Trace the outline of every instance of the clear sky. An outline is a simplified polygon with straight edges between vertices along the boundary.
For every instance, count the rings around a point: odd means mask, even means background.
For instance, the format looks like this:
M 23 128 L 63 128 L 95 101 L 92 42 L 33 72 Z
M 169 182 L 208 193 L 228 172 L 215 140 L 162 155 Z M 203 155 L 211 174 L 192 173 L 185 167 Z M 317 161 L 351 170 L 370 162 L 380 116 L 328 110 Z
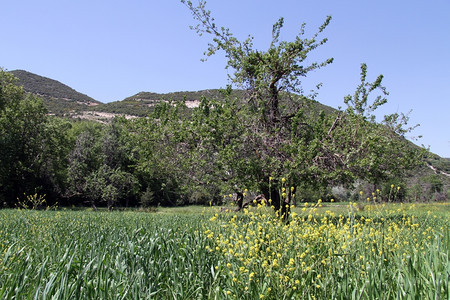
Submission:
M 157 92 L 191 91 L 224 87 L 228 84 L 223 52 L 205 62 L 200 61 L 210 39 L 206 36 L 200 37 L 188 27 L 195 24 L 188 9 L 177 0 L 17 0 L 11 1 L 3 0 L 0 7 L 0 24 L 2 31 L 0 46 L 0 66 L 8 70 L 22 69 L 57 80 L 102 102 L 118 101 L 142 91 Z M 380 74 L 384 75 L 384 84 L 390 93 L 389 103 L 384 106 L 382 113 L 411 111 L 410 124 L 422 124 L 410 136 L 424 136 L 416 144 L 430 146 L 431 151 L 444 157 L 450 157 L 450 0 L 395 0 L 366 1 L 362 0 L 278 0 L 209 0 L 208 5 L 218 25 L 228 27 L 239 38 L 244 39 L 250 34 L 255 37 L 255 45 L 262 51 L 269 46 L 272 26 L 281 16 L 286 19 L 281 39 L 292 40 L 299 30 L 302 23 L 306 23 L 306 37 L 311 36 L 329 14 L 334 18 L 322 36 L 330 41 L 312 54 L 308 62 L 320 61 L 332 56 L 335 60 L 333 64 L 314 73 L 303 84 L 307 91 L 320 82 L 324 83 L 316 100 L 333 107 L 344 107 L 343 96 L 353 93 L 359 81 L 360 65 L 364 61 L 368 66 L 368 79 L 373 80 Z

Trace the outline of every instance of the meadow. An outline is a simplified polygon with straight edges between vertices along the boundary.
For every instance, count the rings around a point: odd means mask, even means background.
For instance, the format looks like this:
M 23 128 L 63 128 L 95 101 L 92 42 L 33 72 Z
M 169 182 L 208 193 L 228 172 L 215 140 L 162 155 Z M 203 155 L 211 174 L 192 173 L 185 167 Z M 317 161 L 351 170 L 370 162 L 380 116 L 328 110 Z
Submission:
M 264 206 L 252 207 L 241 212 L 221 212 L 213 207 L 193 207 L 170 209 L 160 209 L 156 212 L 128 211 L 101 212 L 60 210 L 0 210 L 0 299 L 449 299 L 449 215 L 449 203 L 429 205 L 423 204 L 366 204 L 351 203 L 337 205 L 325 204 L 320 202 L 293 207 L 288 225 L 274 216 L 273 210 Z

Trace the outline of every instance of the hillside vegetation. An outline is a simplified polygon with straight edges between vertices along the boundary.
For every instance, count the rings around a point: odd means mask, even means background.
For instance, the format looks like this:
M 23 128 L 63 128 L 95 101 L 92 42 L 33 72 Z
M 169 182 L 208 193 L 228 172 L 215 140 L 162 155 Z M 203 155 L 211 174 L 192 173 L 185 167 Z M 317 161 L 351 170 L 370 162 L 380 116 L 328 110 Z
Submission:
M 171 103 L 185 102 L 188 108 L 193 108 L 197 107 L 203 97 L 213 99 L 224 100 L 224 93 L 219 89 L 215 89 L 196 91 L 187 91 L 167 93 L 140 92 L 123 100 L 106 103 L 102 103 L 86 95 L 80 93 L 66 85 L 56 80 L 48 78 L 23 70 L 10 71 L 18 80 L 17 84 L 22 86 L 26 92 L 31 93 L 42 98 L 46 107 L 50 113 L 59 116 L 67 116 L 73 118 L 78 118 L 104 121 L 115 116 L 128 116 L 147 117 L 153 110 L 154 106 L 161 102 L 173 102 Z M 337 110 L 313 100 L 314 105 L 312 109 L 329 113 Z M 245 99 L 247 91 L 242 90 L 233 90 L 230 96 L 241 99 Z M 284 99 L 290 98 L 290 94 L 284 94 Z M 97 115 L 91 112 L 108 113 Z

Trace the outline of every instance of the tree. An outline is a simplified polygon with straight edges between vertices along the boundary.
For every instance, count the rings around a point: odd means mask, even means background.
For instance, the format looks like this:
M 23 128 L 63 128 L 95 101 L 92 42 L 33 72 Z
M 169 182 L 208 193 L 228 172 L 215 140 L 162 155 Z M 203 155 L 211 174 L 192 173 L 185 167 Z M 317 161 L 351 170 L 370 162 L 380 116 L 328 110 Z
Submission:
M 135 177 L 131 174 L 120 169 L 119 167 L 114 169 L 104 163 L 96 170 L 91 173 L 86 180 L 86 191 L 93 202 L 106 202 L 108 210 L 112 210 L 119 200 L 127 198 L 137 193 L 139 185 Z
M 125 201 L 125 205 L 128 206 L 128 201 L 136 195 L 139 189 L 139 183 L 133 172 L 131 165 L 132 163 L 131 153 L 127 149 L 127 145 L 125 141 L 124 134 L 125 128 L 124 119 L 117 119 L 106 125 L 94 124 L 90 124 L 85 127 L 78 136 L 76 140 L 75 145 L 69 156 L 69 166 L 68 170 L 69 186 L 69 197 L 76 200 L 81 199 L 88 202 L 95 208 L 100 203 L 105 203 L 110 211 L 120 201 Z
M 219 50 L 223 50 L 228 60 L 227 67 L 235 70 L 231 82 L 248 91 L 247 102 L 250 116 L 249 127 L 253 134 L 258 136 L 255 154 L 265 162 L 264 170 L 260 170 L 256 176 L 260 186 L 268 198 L 279 197 L 277 189 L 271 194 L 266 187 L 269 177 L 280 178 L 286 171 L 282 161 L 284 154 L 281 150 L 291 135 L 290 126 L 293 118 L 298 115 L 305 102 L 303 97 L 294 96 L 281 106 L 282 94 L 288 92 L 300 94 L 302 92 L 301 79 L 310 72 L 330 64 L 334 60 L 330 58 L 320 63 L 304 64 L 309 53 L 327 42 L 326 38 L 318 40 L 318 36 L 329 24 L 331 17 L 327 17 L 325 21 L 311 38 L 303 38 L 305 23 L 301 27 L 300 32 L 292 43 L 278 40 L 284 21 L 282 17 L 273 25 L 272 40 L 267 51 L 262 51 L 254 49 L 251 35 L 243 43 L 233 36 L 227 28 L 217 26 L 209 11 L 205 9 L 206 1 L 200 1 L 196 8 L 191 1 L 182 1 L 191 11 L 195 19 L 199 22 L 197 26 L 193 27 L 200 35 L 205 33 L 213 35 L 213 41 L 208 46 L 207 56 L 214 54 Z
M 197 165 L 193 159 L 196 154 L 192 150 L 192 145 L 196 142 L 190 129 L 190 123 L 189 119 L 185 119 L 187 108 L 182 102 L 174 103 L 176 102 L 167 103 L 163 102 L 156 106 L 148 118 L 143 118 L 135 121 L 130 131 L 132 133 L 131 138 L 138 152 L 137 172 L 139 173 L 145 183 L 144 189 L 153 193 L 153 203 L 158 203 L 162 205 L 172 206 L 189 203 L 193 192 L 192 188 L 197 183 L 195 170 Z M 192 139 L 187 137 L 192 135 Z
M 353 96 L 348 95 L 344 99 L 347 109 L 330 115 L 324 120 L 325 130 L 320 131 L 318 154 L 313 159 L 313 163 L 318 169 L 324 171 L 317 174 L 316 181 L 322 179 L 324 183 L 333 183 L 350 185 L 357 179 L 363 179 L 377 186 L 383 182 L 403 176 L 406 171 L 420 164 L 423 152 L 419 150 L 404 138 L 405 134 L 411 132 L 417 125 L 413 127 L 405 127 L 408 122 L 408 116 L 396 114 L 385 115 L 381 123 L 377 123 L 374 113 L 378 108 L 386 103 L 388 93 L 382 83 L 383 75 L 378 76 L 374 82 L 367 82 L 367 64 L 361 64 L 361 82 L 358 86 Z M 373 93 L 381 92 L 372 99 Z
M 214 19 L 206 8 L 206 1 L 200 1 L 198 6 L 194 6 L 191 1 L 183 1 L 199 24 L 193 27 L 200 35 L 207 34 L 212 35 L 212 40 L 205 55 L 210 56 L 220 50 L 224 51 L 228 60 L 227 67 L 235 70 L 230 79 L 233 84 L 248 91 L 247 97 L 233 106 L 232 119 L 224 122 L 237 122 L 243 130 L 239 135 L 231 138 L 226 145 L 217 144 L 218 168 L 223 170 L 221 178 L 234 176 L 240 179 L 246 178 L 257 183 L 258 187 L 272 203 L 279 203 L 275 208 L 283 208 L 292 201 L 289 193 L 283 193 L 282 188 L 295 191 L 297 186 L 323 186 L 331 183 L 350 184 L 358 178 L 368 179 L 375 182 L 412 167 L 417 160 L 416 152 L 412 149 L 405 154 L 405 144 L 403 134 L 409 130 L 402 127 L 408 119 L 395 115 L 387 116 L 383 124 L 377 124 L 371 113 L 387 100 L 381 95 L 369 104 L 369 95 L 379 90 L 385 94 L 385 89 L 381 86 L 382 76 L 378 77 L 373 83 L 366 82 L 366 65 L 362 65 L 361 85 L 357 89 L 353 97 L 346 97 L 344 101 L 348 106 L 348 110 L 329 115 L 311 109 L 312 100 L 303 95 L 301 79 L 311 72 L 329 64 L 334 60 L 330 58 L 319 63 L 305 64 L 307 58 L 311 51 L 326 43 L 327 38 L 319 39 L 319 36 L 329 24 L 331 17 L 327 17 L 325 21 L 311 38 L 304 38 L 305 23 L 301 27 L 299 33 L 293 42 L 279 41 L 280 33 L 284 23 L 282 17 L 273 25 L 272 40 L 267 51 L 254 49 L 251 36 L 242 42 L 233 36 L 227 28 L 217 26 Z M 216 131 L 210 130 L 201 143 L 215 143 Z M 216 107 L 212 105 L 204 109 L 206 117 L 213 114 Z
M 255 112 L 259 114 L 267 130 L 273 132 L 284 125 L 284 121 L 291 119 L 292 115 L 280 110 L 280 96 L 284 92 L 302 93 L 301 78 L 306 77 L 308 73 L 332 63 L 333 59 L 329 58 L 320 63 L 315 62 L 309 65 L 303 65 L 309 53 L 327 42 L 326 38 L 318 40 L 318 36 L 330 24 L 331 16 L 327 17 L 325 21 L 311 38 L 303 38 L 306 24 L 302 25 L 299 33 L 293 42 L 279 41 L 281 31 L 285 19 L 281 18 L 273 25 L 272 38 L 268 51 L 259 51 L 253 47 L 253 37 L 249 36 L 246 40 L 242 42 L 235 38 L 229 30 L 223 27 L 218 27 L 211 15 L 210 11 L 206 10 L 206 1 L 200 1 L 196 8 L 191 1 L 182 1 L 190 9 L 194 17 L 199 23 L 194 28 L 200 35 L 205 33 L 213 35 L 213 41 L 209 44 L 208 51 L 204 53 L 209 56 L 220 50 L 224 51 L 228 60 L 227 67 L 234 69 L 234 74 L 230 77 L 231 81 L 239 87 L 248 90 L 249 96 L 247 100 Z M 301 103 L 296 103 L 295 99 L 290 99 L 294 112 Z
M 37 193 L 46 194 L 52 198 L 56 198 L 64 188 L 64 166 L 67 150 L 62 133 L 69 124 L 49 118 L 46 110 L 41 99 L 32 95 L 25 93 L 22 88 L 15 85 L 16 81 L 12 75 L 0 69 L 0 196 L 8 206 L 13 205 L 19 197 Z
M 94 208 L 99 197 L 91 192 L 93 190 L 88 188 L 90 184 L 88 180 L 92 178 L 92 174 L 100 168 L 101 164 L 101 146 L 99 142 L 100 130 L 99 126 L 87 126 L 77 137 L 74 147 L 69 156 L 68 173 L 68 179 L 69 183 L 68 194 L 68 198 L 76 198 L 86 199 Z

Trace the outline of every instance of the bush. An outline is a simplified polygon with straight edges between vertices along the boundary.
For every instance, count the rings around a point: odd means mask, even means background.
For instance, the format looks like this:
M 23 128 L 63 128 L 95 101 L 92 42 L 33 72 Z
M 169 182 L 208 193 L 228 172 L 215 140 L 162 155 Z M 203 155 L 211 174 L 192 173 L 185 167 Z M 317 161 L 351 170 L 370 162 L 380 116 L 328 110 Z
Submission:
M 142 194 L 140 199 L 140 203 L 142 207 L 147 208 L 154 206 L 158 206 L 156 205 L 158 204 L 155 199 L 154 193 L 150 188 L 146 188 L 148 189 Z

